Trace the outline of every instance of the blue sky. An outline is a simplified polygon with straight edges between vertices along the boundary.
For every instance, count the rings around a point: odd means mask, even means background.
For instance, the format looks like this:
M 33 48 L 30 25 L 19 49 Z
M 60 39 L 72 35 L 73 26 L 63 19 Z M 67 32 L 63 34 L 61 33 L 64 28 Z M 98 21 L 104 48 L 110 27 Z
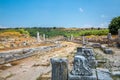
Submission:
M 80 27 L 78 28 L 87 27 L 107 27 L 113 17 L 120 16 L 120 0 L 0 0 L 0 27 L 32 27 L 36 26 L 47 27 L 54 27 L 52 26 L 61 27 Z

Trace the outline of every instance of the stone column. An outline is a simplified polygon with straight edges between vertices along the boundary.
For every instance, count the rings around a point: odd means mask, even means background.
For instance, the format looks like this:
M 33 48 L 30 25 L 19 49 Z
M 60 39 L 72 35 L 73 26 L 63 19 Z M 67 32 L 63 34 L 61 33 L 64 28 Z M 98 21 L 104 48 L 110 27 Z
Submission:
M 112 38 L 111 33 L 108 33 L 107 37 L 108 41 L 108 45 L 109 47 L 111 43 L 110 43 Z
M 85 42 L 85 36 L 82 36 L 82 44 L 84 47 L 86 43 Z
M 66 58 L 60 58 L 62 59 L 57 58 L 53 58 L 51 59 L 52 69 L 52 76 L 51 80 L 68 80 L 68 62 Z
M 118 39 L 117 44 L 119 48 L 120 46 L 120 29 L 118 29 Z
M 118 29 L 118 36 L 120 39 L 120 29 Z
M 45 42 L 45 34 L 43 34 L 43 39 Z
M 108 33 L 107 38 L 108 40 L 112 39 L 111 33 Z
M 71 35 L 71 41 L 73 41 L 73 35 Z
M 37 32 L 37 42 L 40 42 L 40 39 L 39 32 Z

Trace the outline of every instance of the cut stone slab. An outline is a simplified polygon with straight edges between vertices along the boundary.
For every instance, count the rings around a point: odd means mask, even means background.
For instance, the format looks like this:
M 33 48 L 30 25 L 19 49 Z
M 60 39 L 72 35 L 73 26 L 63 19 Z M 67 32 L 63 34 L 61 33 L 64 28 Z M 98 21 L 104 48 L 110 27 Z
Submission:
M 112 76 L 120 76 L 120 71 L 114 71 L 113 73 L 112 71 Z
M 110 73 L 108 69 L 97 69 L 98 80 L 113 80 Z
M 103 50 L 107 48 L 105 45 L 101 45 L 101 49 Z
M 101 46 L 101 44 L 99 43 L 93 43 L 91 46 L 95 48 L 100 48 Z
M 83 76 L 77 75 L 73 75 L 70 73 L 69 75 L 69 79 L 67 80 L 97 80 L 97 78 L 95 70 L 92 70 L 93 75 L 89 76 Z
M 104 52 L 107 54 L 113 54 L 113 52 L 110 48 L 106 48 L 105 50 L 104 48 Z

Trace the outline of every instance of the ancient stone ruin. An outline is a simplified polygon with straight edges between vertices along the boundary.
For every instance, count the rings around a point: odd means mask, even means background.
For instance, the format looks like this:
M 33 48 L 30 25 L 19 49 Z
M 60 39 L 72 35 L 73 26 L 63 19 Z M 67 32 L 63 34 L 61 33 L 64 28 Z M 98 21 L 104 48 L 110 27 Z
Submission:
M 73 67 L 71 71 L 68 71 L 69 69 L 67 65 L 68 65 L 68 63 L 67 59 L 63 58 L 59 59 L 61 58 L 53 58 L 51 59 L 52 67 L 52 78 L 50 79 L 55 80 L 113 80 L 110 75 L 110 72 L 107 70 L 101 70 L 96 68 L 97 62 L 95 59 L 94 54 L 94 52 L 92 48 L 86 48 L 78 47 L 77 50 L 77 52 L 74 57 Z
M 51 59 L 52 67 L 52 80 L 67 80 L 68 76 L 67 77 L 68 73 L 68 62 L 66 58 L 58 59 L 60 58 L 53 58 Z
M 32 56 L 39 53 L 36 52 L 45 52 L 50 50 L 53 49 L 61 47 L 63 45 L 59 45 L 57 44 L 53 46 L 42 46 L 33 48 L 29 48 L 14 50 L 2 52 L 0 52 L 0 64 L 8 63 L 9 62 L 21 59 L 26 58 Z
M 38 31 L 37 34 L 37 42 L 40 42 L 40 36 Z

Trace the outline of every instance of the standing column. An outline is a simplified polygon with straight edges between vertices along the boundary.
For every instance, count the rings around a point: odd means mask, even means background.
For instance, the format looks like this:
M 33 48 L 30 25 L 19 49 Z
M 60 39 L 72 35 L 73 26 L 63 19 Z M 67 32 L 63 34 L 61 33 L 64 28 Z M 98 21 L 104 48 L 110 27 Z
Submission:
M 50 79 L 55 80 L 67 80 L 68 78 L 68 62 L 66 58 L 58 59 L 60 58 L 53 58 L 51 59 L 52 69 L 52 78 Z
M 110 43 L 112 38 L 111 33 L 108 33 L 107 37 L 108 41 L 108 47 L 110 44 L 112 43 Z
M 107 36 L 108 40 L 112 39 L 111 33 L 107 33 L 109 34 Z
M 45 34 L 43 34 L 43 39 L 45 42 Z
M 118 37 L 120 40 L 120 29 L 118 29 Z
M 37 32 L 37 42 L 40 42 L 40 39 L 39 32 Z
M 73 41 L 73 35 L 71 35 L 71 41 Z
M 117 44 L 119 48 L 120 46 L 120 29 L 118 29 L 118 39 Z
M 85 36 L 82 36 L 82 44 L 84 48 L 86 44 L 85 41 Z

